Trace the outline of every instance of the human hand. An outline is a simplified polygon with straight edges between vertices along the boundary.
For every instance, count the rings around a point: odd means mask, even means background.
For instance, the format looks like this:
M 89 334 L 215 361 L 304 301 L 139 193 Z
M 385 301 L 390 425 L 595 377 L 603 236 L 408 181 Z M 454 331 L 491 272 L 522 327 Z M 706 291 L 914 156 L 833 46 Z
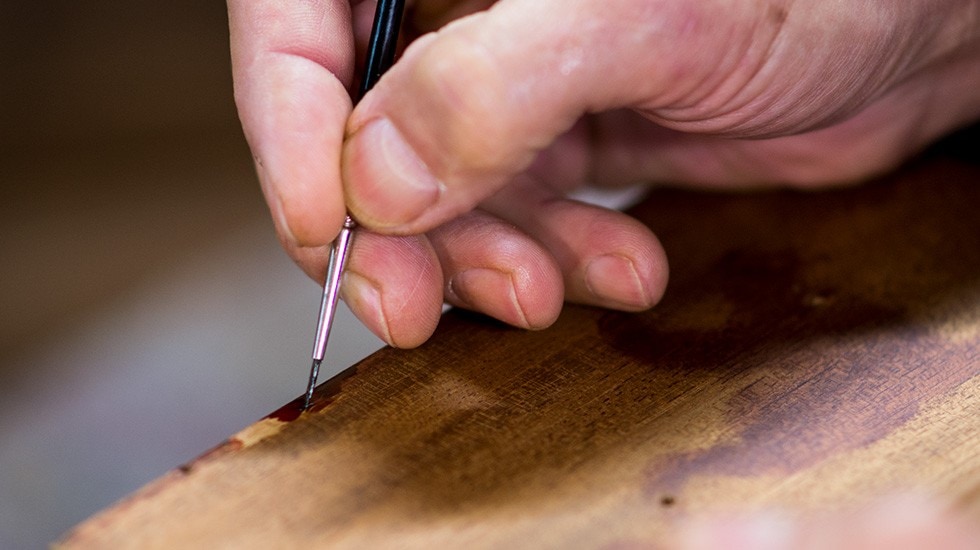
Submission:
M 375 3 L 328 0 L 288 4 L 269 0 L 229 0 L 236 100 L 278 234 L 290 255 L 314 278 L 322 281 L 327 245 L 337 233 L 347 207 L 361 225 L 343 286 L 343 298 L 369 327 L 391 344 L 408 348 L 425 340 L 437 324 L 442 299 L 526 328 L 542 328 L 554 321 L 564 300 L 626 310 L 645 310 L 661 298 L 668 273 L 663 251 L 649 230 L 624 214 L 567 200 L 564 193 L 583 184 L 619 185 L 641 181 L 721 187 L 774 185 L 816 186 L 856 181 L 888 169 L 942 134 L 980 115 L 980 9 L 975 0 L 840 3 L 775 1 L 589 0 L 415 1 L 406 17 L 407 29 L 422 35 L 354 110 L 348 96 L 369 29 Z

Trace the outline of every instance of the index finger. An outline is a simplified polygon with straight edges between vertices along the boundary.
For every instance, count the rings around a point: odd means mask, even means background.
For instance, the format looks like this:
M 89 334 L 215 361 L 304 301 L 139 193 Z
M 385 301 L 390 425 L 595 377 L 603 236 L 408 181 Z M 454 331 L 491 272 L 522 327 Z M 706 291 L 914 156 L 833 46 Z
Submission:
M 301 2 L 284 2 L 276 0 L 228 0 L 232 61 L 236 101 L 244 132 L 251 149 L 260 181 L 278 232 L 287 246 L 317 246 L 331 242 L 346 216 L 339 169 L 344 128 L 352 107 L 348 90 L 354 74 L 354 45 L 350 3 L 345 0 L 313 0 Z

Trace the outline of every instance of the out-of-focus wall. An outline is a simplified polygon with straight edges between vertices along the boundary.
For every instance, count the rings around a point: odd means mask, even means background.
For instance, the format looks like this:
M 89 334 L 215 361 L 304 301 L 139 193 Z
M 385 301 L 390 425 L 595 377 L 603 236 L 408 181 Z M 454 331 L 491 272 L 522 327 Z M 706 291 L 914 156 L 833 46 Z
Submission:
M 0 228 L 3 232 L 3 276 L 0 282 L 0 356 L 76 307 L 84 307 L 148 270 L 197 238 L 203 228 L 260 211 L 261 206 L 232 102 L 224 6 L 217 2 L 113 2 L 102 0 L 87 2 L 9 0 L 0 4 Z M 204 206 L 211 201 L 220 201 L 220 210 Z
M 93 0 L 79 3 L 67 0 L 5 0 L 0 6 L 0 64 L 4 77 L 0 82 L 0 98 L 5 106 L 0 113 L 3 144 L 31 142 L 52 143 L 142 137 L 167 132 L 214 130 L 234 123 L 235 116 L 230 94 L 230 77 L 227 65 L 227 26 L 224 3 L 175 0 L 169 2 Z

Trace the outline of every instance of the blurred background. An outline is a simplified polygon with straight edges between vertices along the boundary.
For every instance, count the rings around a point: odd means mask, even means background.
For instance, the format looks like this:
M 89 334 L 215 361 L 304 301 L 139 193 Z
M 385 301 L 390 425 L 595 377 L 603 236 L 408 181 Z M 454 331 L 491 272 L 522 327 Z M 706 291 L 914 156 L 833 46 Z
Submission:
M 303 392 L 320 290 L 278 248 L 233 106 L 225 7 L 221 1 L 5 0 L 0 4 L 0 549 L 35 548 L 48 544 L 70 527 L 174 467 L 189 460 Z M 331 367 L 322 379 L 362 358 L 382 345 L 342 310 L 328 357 Z

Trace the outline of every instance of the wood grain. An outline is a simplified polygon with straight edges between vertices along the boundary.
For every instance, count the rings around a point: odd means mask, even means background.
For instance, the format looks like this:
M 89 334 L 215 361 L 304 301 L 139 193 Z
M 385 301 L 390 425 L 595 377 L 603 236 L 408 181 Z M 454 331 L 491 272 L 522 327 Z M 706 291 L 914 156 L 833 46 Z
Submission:
M 382 350 L 319 388 L 314 411 L 298 415 L 296 401 L 74 529 L 60 544 L 66 547 L 255 547 L 330 546 L 339 548 L 524 547 L 596 547 L 657 544 L 669 539 L 682 521 L 704 514 L 781 507 L 802 511 L 845 508 L 891 492 L 915 489 L 937 494 L 980 522 L 980 215 L 980 164 L 936 152 L 869 186 L 816 194 L 786 191 L 734 196 L 660 190 L 633 211 L 660 235 L 672 264 L 672 280 L 661 306 L 638 315 L 569 306 L 552 329 L 524 333 L 464 312 L 449 312 L 432 341 L 415 351 Z

